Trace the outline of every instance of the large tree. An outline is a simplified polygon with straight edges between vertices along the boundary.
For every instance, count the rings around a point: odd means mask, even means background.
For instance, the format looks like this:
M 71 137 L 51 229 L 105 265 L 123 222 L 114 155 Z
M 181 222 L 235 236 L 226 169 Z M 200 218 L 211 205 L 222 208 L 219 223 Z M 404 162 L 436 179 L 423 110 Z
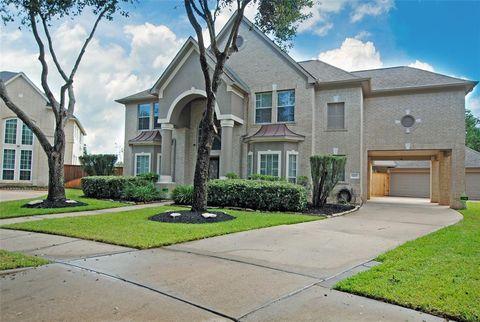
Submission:
M 466 146 L 470 147 L 470 148 L 480 152 L 480 118 L 479 118 L 472 114 L 471 110 L 466 110 L 465 116 L 466 136 Z
M 46 154 L 48 160 L 49 174 L 49 181 L 47 201 L 53 203 L 62 202 L 66 199 L 63 179 L 64 175 L 65 135 L 64 129 L 67 121 L 74 116 L 75 104 L 74 79 L 86 50 L 96 31 L 101 19 L 111 20 L 114 14 L 118 12 L 123 15 L 128 14 L 120 8 L 121 4 L 132 0 L 0 0 L 0 15 L 5 24 L 18 22 L 20 27 L 24 27 L 32 33 L 38 48 L 38 57 L 41 67 L 41 85 L 49 104 L 52 108 L 55 119 L 53 142 L 49 141 L 46 135 L 27 114 L 23 111 L 22 107 L 13 102 L 7 92 L 4 82 L 0 80 L 0 95 L 6 106 L 18 116 L 34 133 Z M 95 17 L 92 21 L 90 31 L 73 63 L 68 70 L 60 63 L 61 59 L 56 54 L 54 43 L 50 30 L 53 22 L 58 19 L 73 18 L 82 14 L 87 9 L 91 9 L 91 14 Z M 54 67 L 62 80 L 62 84 L 55 96 L 49 78 L 49 64 L 50 58 Z
M 214 1 L 204 0 L 183 0 L 188 18 L 196 33 L 199 47 L 201 69 L 205 80 L 206 104 L 206 109 L 200 124 L 201 131 L 198 148 L 194 179 L 194 186 L 192 211 L 205 211 L 207 207 L 207 184 L 210 152 L 215 134 L 217 130 L 214 121 L 214 109 L 217 91 L 220 84 L 220 79 L 226 62 L 231 55 L 238 51 L 236 41 L 239 29 L 246 7 L 254 4 L 258 6 L 255 18 L 255 24 L 264 32 L 272 36 L 274 40 L 284 51 L 291 46 L 291 42 L 295 35 L 298 24 L 310 16 L 305 10 L 313 5 L 312 0 L 218 0 Z M 217 42 L 215 24 L 220 12 L 235 9 L 232 14 L 233 22 L 222 46 Z M 211 72 L 207 62 L 207 50 L 215 57 L 215 66 Z M 203 32 L 203 28 L 207 28 L 210 46 L 206 49 L 206 43 Z

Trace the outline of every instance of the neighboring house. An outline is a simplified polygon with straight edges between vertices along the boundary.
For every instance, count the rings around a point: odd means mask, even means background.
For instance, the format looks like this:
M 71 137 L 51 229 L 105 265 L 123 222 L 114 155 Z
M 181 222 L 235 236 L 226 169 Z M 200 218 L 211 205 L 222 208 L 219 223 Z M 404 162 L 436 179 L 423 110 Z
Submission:
M 477 83 L 408 67 L 388 68 L 355 72 L 347 72 L 317 60 L 296 62 L 276 45 L 245 17 L 240 27 L 237 42 L 240 51 L 228 59 L 217 95 L 215 110 L 218 133 L 211 152 L 210 177 L 223 177 L 232 171 L 245 178 L 252 172 L 285 177 L 294 183 L 299 175 L 310 176 L 309 156 L 316 154 L 336 154 L 348 156 L 343 179 L 336 189 L 347 189 L 358 202 L 369 198 L 372 161 L 401 159 L 432 160 L 433 182 L 431 201 L 461 207 L 460 197 L 465 191 L 464 154 L 465 130 L 464 124 L 465 96 Z M 189 38 L 152 88 L 118 100 L 126 106 L 124 170 L 127 176 L 149 171 L 160 173 L 160 185 L 170 187 L 178 184 L 193 182 L 200 121 L 205 105 L 204 81 L 199 62 L 198 46 L 194 38 Z M 231 19 L 217 37 L 221 45 L 232 23 Z M 214 57 L 209 54 L 208 63 L 213 67 Z
M 373 187 L 374 194 L 378 196 L 383 196 L 418 197 L 425 198 L 430 196 L 430 188 L 431 183 L 430 176 L 430 161 L 374 161 L 374 171 L 372 184 L 379 187 Z M 480 152 L 473 150 L 465 146 L 465 175 L 466 187 L 465 192 L 469 199 L 480 200 Z
M 41 146 L 29 128 L 0 100 L 0 134 L 1 138 L 0 145 L 1 156 L 0 161 L 0 185 L 48 186 L 48 167 L 47 158 Z M 22 72 L 18 73 L 4 71 L 0 73 L 0 79 L 4 81 L 10 98 L 39 126 L 52 143 L 53 141 L 55 118 L 53 112 L 44 93 L 32 83 L 30 79 Z M 79 165 L 79 157 L 83 152 L 85 130 L 77 118 L 73 117 L 68 122 L 65 128 L 66 141 L 65 164 Z

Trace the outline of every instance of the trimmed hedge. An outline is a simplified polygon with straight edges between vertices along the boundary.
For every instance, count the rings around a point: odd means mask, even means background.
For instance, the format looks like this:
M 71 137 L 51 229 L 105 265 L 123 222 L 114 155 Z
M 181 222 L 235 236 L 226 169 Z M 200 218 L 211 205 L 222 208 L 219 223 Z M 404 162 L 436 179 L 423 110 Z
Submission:
M 84 195 L 87 197 L 102 199 L 121 199 L 123 196 L 123 192 L 128 183 L 135 183 L 139 181 L 145 182 L 145 180 L 141 178 L 132 176 L 89 176 L 81 179 L 81 185 Z
M 307 197 L 306 190 L 301 186 L 285 182 L 277 181 L 267 181 L 233 179 L 229 180 L 212 180 L 208 182 L 208 206 L 249 208 L 257 210 L 278 211 L 301 211 L 306 207 L 307 201 Z M 188 196 L 188 192 L 193 196 L 193 189 L 182 186 L 178 188 L 182 191 L 173 191 L 172 196 L 175 203 L 184 204 L 189 200 L 191 204 L 192 196 Z

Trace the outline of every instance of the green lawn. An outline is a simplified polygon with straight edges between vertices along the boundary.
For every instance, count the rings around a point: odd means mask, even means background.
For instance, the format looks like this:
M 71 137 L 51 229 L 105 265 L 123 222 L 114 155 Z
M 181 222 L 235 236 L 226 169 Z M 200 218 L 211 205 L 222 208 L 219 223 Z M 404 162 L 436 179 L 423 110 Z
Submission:
M 430 313 L 443 316 L 462 321 L 480 321 L 480 203 L 469 202 L 468 209 L 460 211 L 464 217 L 462 221 L 454 225 L 407 243 L 382 255 L 377 260 L 384 263 L 367 271 L 342 281 L 336 285 L 336 289 L 386 301 Z
M 169 210 L 184 208 L 163 206 L 163 207 L 145 209 L 118 213 L 45 220 L 8 225 L 1 228 L 7 228 L 49 233 L 99 241 L 108 243 L 137 248 L 149 248 L 162 246 L 236 232 L 285 224 L 291 224 L 322 219 L 323 217 L 294 214 L 275 213 L 246 212 L 230 210 L 224 210 L 237 219 L 223 222 L 208 224 L 184 224 L 156 222 L 148 220 L 150 216 Z
M 86 203 L 86 206 L 44 209 L 26 208 L 20 207 L 32 200 L 46 199 L 46 196 L 32 199 L 28 199 L 9 201 L 0 202 L 0 219 L 17 217 L 49 214 L 71 212 L 94 210 L 119 207 L 127 205 L 126 203 L 103 200 L 87 198 L 83 197 L 83 193 L 82 190 L 76 189 L 66 189 L 66 194 L 68 199 L 72 199 Z
M 37 257 L 25 255 L 21 253 L 17 252 L 11 252 L 4 250 L 0 249 L 0 270 L 5 270 L 26 267 L 34 267 L 42 265 L 49 263 L 49 261 L 45 259 Z

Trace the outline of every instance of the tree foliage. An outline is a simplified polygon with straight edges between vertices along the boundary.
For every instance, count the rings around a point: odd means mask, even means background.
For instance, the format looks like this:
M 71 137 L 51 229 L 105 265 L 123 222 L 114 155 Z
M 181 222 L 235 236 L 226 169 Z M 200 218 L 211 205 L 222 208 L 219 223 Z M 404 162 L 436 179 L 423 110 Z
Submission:
M 313 190 L 312 204 L 316 207 L 321 207 L 325 205 L 328 197 L 337 183 L 338 183 L 345 168 L 346 158 L 345 156 L 324 155 L 315 155 L 310 157 L 311 171 Z
M 480 152 L 480 118 L 479 118 L 472 114 L 471 110 L 466 110 L 465 116 L 466 138 L 466 146 L 472 149 Z
M 39 62 L 41 66 L 41 85 L 55 118 L 53 142 L 50 141 L 40 127 L 23 111 L 22 106 L 17 105 L 10 97 L 3 81 L 0 79 L 0 96 L 8 108 L 18 116 L 34 133 L 47 156 L 49 170 L 48 201 L 53 202 L 61 202 L 65 200 L 65 191 L 63 186 L 65 147 L 66 143 L 64 127 L 69 119 L 73 117 L 76 102 L 73 84 L 76 74 L 86 50 L 94 35 L 99 24 L 102 19 L 111 20 L 114 14 L 118 12 L 123 15 L 128 14 L 121 9 L 122 5 L 133 0 L 0 0 L 0 16 L 4 24 L 19 22 L 19 27 L 23 27 L 31 31 L 37 45 Z M 82 14 L 85 10 L 89 10 L 95 18 L 92 22 L 90 31 L 72 65 L 67 69 L 60 63 L 50 31 L 52 22 L 60 19 L 73 18 Z M 50 65 L 54 65 L 54 70 L 59 74 L 63 82 L 56 96 L 49 82 Z
M 310 16 L 304 9 L 312 6 L 314 1 L 308 0 L 219 0 L 215 1 L 203 0 L 183 0 L 189 21 L 194 29 L 198 40 L 200 63 L 205 82 L 206 102 L 206 109 L 200 124 L 201 132 L 198 147 L 194 181 L 194 195 L 192 207 L 192 211 L 205 211 L 207 206 L 207 184 L 209 164 L 209 158 L 214 136 L 217 131 L 214 121 L 214 109 L 217 91 L 220 84 L 220 77 L 223 73 L 225 63 L 233 53 L 238 51 L 236 43 L 239 29 L 245 10 L 248 5 L 258 4 L 258 8 L 255 18 L 256 25 L 264 32 L 272 36 L 275 42 L 284 49 L 289 47 L 296 32 L 298 24 Z M 231 26 L 221 45 L 217 42 L 217 34 L 215 26 L 216 20 L 220 13 L 234 8 Z M 215 61 L 215 65 L 212 71 L 207 62 L 207 55 L 212 55 Z M 208 41 L 211 45 L 206 49 L 207 42 L 204 38 L 204 27 L 208 32 Z
M 85 172 L 90 176 L 109 176 L 115 174 L 115 164 L 117 160 L 117 156 L 113 154 L 85 154 L 79 158 L 82 166 Z

